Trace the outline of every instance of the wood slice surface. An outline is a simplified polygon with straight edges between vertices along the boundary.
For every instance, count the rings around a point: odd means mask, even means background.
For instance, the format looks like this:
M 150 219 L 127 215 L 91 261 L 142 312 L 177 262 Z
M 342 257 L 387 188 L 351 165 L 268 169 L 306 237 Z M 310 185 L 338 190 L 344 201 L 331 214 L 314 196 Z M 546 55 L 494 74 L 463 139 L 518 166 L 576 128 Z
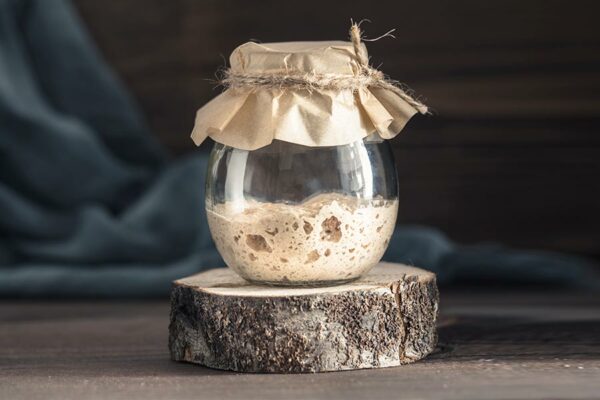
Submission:
M 299 373 L 389 367 L 413 362 L 427 356 L 435 348 L 437 339 L 436 326 L 439 297 L 434 273 L 401 264 L 380 263 L 366 276 L 356 281 L 339 286 L 312 288 L 267 287 L 248 283 L 228 268 L 215 269 L 175 281 L 172 288 L 169 344 L 172 360 L 196 363 L 213 368 L 244 372 Z

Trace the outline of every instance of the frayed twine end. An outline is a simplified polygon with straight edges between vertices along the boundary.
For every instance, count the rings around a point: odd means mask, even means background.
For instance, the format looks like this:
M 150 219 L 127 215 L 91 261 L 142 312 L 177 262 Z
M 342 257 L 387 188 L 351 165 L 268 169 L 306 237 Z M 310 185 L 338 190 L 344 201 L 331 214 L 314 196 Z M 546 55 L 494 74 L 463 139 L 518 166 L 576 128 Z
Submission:
M 335 90 L 348 90 L 356 91 L 372 87 L 390 90 L 396 94 L 422 114 L 430 114 L 429 108 L 415 97 L 407 86 L 386 76 L 383 72 L 370 66 L 366 50 L 362 41 L 375 41 L 387 37 L 395 38 L 393 29 L 374 39 L 363 39 L 360 25 L 367 20 L 363 20 L 358 23 L 351 21 L 350 37 L 360 69 L 356 75 L 336 74 L 318 74 L 313 72 L 301 74 L 296 73 L 258 74 L 235 73 L 230 69 L 224 69 L 218 83 L 227 88 L 238 88 L 253 89 L 266 88 L 286 90 L 304 90 L 311 91 L 320 89 Z

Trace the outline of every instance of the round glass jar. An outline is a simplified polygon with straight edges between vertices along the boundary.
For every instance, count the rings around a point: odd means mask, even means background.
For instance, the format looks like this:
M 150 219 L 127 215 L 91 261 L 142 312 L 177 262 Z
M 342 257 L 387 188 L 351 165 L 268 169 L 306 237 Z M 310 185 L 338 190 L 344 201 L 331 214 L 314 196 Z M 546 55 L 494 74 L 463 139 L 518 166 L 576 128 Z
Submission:
M 276 140 L 269 145 L 253 151 L 242 150 L 216 143 L 211 154 L 207 173 L 206 206 L 209 227 L 217 248 L 227 265 L 248 281 L 263 284 L 291 286 L 310 285 L 332 285 L 351 281 L 366 273 L 379 262 L 387 247 L 395 226 L 398 207 L 398 194 L 396 170 L 390 146 L 375 134 L 346 146 L 312 147 Z

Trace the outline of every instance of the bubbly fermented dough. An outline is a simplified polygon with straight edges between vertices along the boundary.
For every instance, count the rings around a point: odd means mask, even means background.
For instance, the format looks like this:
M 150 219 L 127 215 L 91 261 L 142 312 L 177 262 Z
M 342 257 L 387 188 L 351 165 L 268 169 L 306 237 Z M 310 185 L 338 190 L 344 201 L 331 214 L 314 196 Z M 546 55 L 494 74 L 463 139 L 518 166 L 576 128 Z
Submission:
M 334 193 L 327 193 L 318 195 L 300 204 L 256 202 L 252 201 L 218 204 L 207 207 L 208 223 L 217 248 L 227 264 L 241 276 L 251 281 L 286 285 L 301 285 L 345 281 L 357 278 L 368 271 L 379 262 L 386 249 L 394 229 L 398 206 L 397 200 L 372 199 L 366 200 Z

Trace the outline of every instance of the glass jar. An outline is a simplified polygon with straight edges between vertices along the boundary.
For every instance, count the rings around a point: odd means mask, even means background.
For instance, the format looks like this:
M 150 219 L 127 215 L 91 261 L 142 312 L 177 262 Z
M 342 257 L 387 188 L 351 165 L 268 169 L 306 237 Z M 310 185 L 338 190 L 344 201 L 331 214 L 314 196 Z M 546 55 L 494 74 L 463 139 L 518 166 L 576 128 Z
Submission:
M 398 206 L 397 176 L 390 145 L 375 134 L 347 145 L 323 147 L 311 147 L 275 140 L 269 145 L 253 151 L 242 150 L 216 143 L 211 154 L 207 174 L 206 207 L 209 227 L 217 248 L 227 265 L 248 281 L 263 284 L 292 286 L 311 285 L 332 285 L 351 281 L 366 273 L 379 262 L 387 247 L 395 226 Z

